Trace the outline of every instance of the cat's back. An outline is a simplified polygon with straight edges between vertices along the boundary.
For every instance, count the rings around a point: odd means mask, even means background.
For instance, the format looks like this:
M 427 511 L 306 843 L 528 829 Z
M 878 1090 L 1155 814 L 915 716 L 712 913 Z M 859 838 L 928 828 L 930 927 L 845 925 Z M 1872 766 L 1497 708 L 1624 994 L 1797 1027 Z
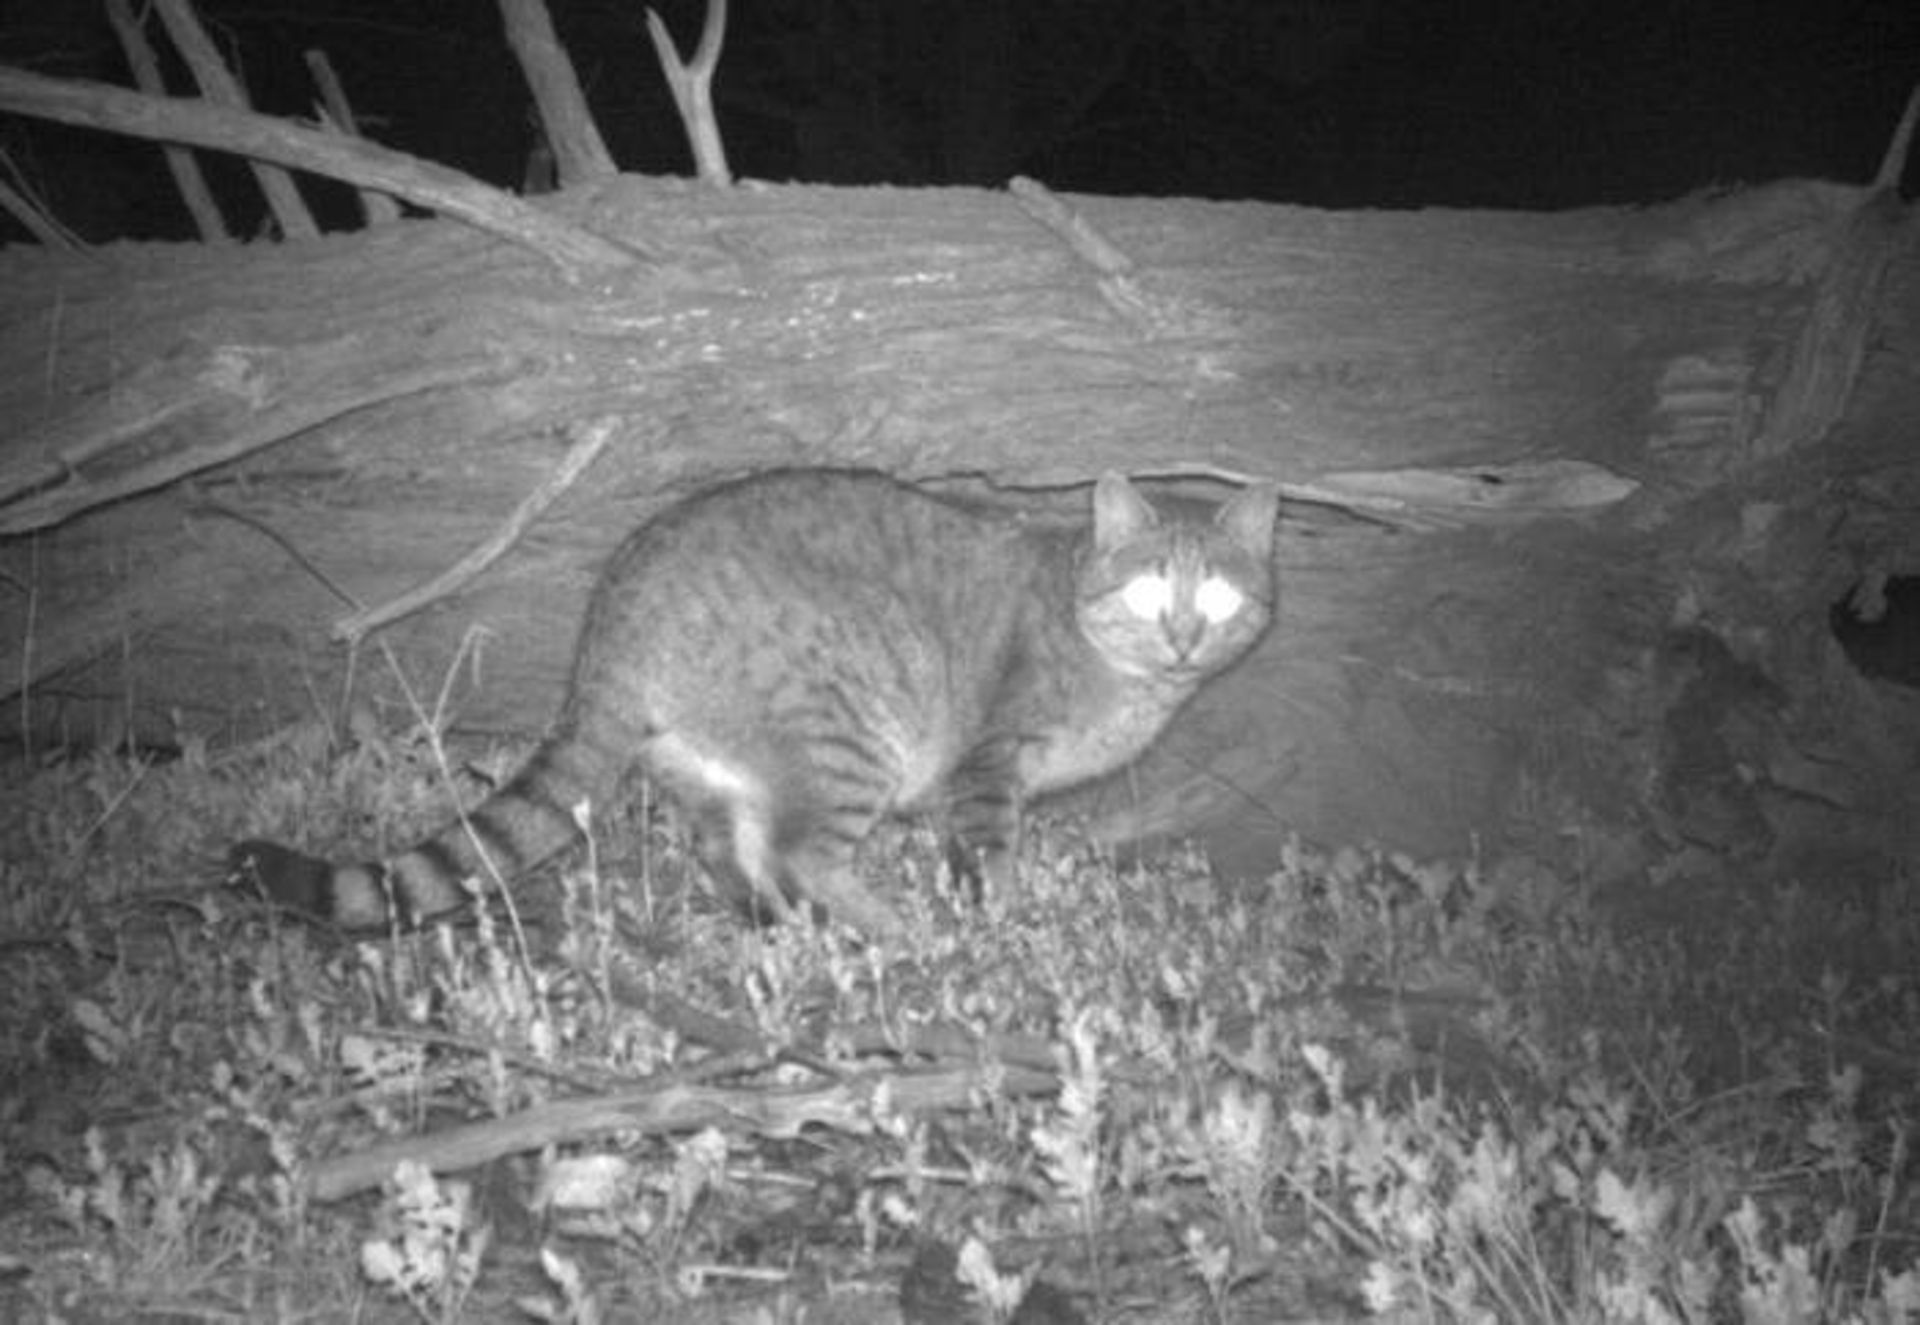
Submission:
M 644 525 L 615 554 L 595 593 L 581 662 L 588 672 L 617 671 L 655 683 L 671 673 L 683 684 L 745 670 L 767 673 L 807 666 L 881 679 L 968 668 L 1001 650 L 1048 584 L 1058 579 L 1059 552 L 1007 512 L 953 502 L 873 472 L 780 470 L 719 486 L 669 508 Z
M 950 560 L 990 560 L 1021 543 L 1019 524 L 1004 513 L 939 497 L 877 472 L 791 469 L 760 474 L 717 486 L 668 508 L 640 529 L 618 553 L 608 578 L 689 564 L 764 563 L 766 567 L 798 576 L 855 572 L 871 575 L 899 566 L 933 569 Z
M 953 596 L 970 596 L 969 586 L 992 584 L 1005 591 L 1034 574 L 1042 543 L 1005 512 L 941 498 L 878 473 L 796 470 L 758 475 L 714 488 L 666 510 L 635 533 L 617 552 L 602 581 L 602 611 L 618 608 L 653 613 L 687 607 L 695 593 L 709 596 L 716 611 L 730 604 L 743 612 L 824 600 L 849 618 L 867 610 L 922 605 L 933 617 L 958 609 Z

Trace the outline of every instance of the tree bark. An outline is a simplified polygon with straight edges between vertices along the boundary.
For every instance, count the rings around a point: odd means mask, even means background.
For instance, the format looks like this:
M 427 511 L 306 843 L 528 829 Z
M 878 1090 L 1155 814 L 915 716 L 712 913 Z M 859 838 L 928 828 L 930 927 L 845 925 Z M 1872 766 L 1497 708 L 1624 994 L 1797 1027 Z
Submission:
M 556 707 L 583 598 L 605 551 L 665 501 L 732 474 L 779 465 L 872 466 L 915 480 L 1077 510 L 1101 469 L 1184 476 L 1167 490 L 1219 496 L 1206 474 L 1273 476 L 1285 482 L 1279 623 L 1257 658 L 1209 691 L 1147 762 L 1080 803 L 1112 837 L 1232 827 L 1223 848 L 1253 866 L 1290 833 L 1440 852 L 1480 846 L 1606 873 L 1639 867 L 1656 847 L 1771 856 L 1837 835 L 1874 860 L 1913 846 L 1916 721 L 1909 701 L 1850 673 L 1826 632 L 1827 605 L 1867 568 L 1920 564 L 1912 513 L 1916 275 L 1911 218 L 1881 201 L 1863 302 L 1878 339 L 1842 384 L 1838 426 L 1788 437 L 1767 427 L 1828 273 L 1860 243 L 1861 189 L 1800 183 L 1632 212 L 1336 214 L 1267 205 L 1077 198 L 1067 208 L 1121 258 L 1104 266 L 1000 192 L 746 187 L 722 192 L 627 176 L 550 199 L 549 222 L 649 258 L 566 285 L 541 256 L 447 221 L 412 221 L 360 235 L 231 250 L 124 245 L 85 256 L 1 252 L 0 622 L 15 731 L 83 738 L 100 731 L 223 739 L 397 699 L 387 664 L 334 638 L 336 623 L 430 581 L 496 532 L 593 428 L 612 432 L 601 454 L 465 588 L 377 633 L 423 694 L 448 687 L 457 726 L 534 732 Z M 1892 494 L 1879 513 L 1846 491 Z

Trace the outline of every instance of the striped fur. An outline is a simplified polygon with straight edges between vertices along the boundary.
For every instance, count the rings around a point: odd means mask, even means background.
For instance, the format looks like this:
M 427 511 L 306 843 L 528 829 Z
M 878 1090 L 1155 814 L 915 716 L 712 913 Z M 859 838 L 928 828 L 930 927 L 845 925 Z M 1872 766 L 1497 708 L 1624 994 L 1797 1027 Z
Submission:
M 638 765 L 697 817 L 710 871 L 744 903 L 776 913 L 804 900 L 872 933 L 893 928 L 893 910 L 864 886 L 853 867 L 856 848 L 885 814 L 930 811 L 946 815 L 957 861 L 993 885 L 1005 885 L 1025 802 L 1117 770 L 1141 753 L 1203 680 L 1241 656 L 1267 627 L 1274 596 L 1270 565 L 1277 496 L 1271 485 L 1247 489 L 1206 519 L 1162 515 L 1117 474 L 1096 484 L 1091 528 L 1046 531 L 1002 511 L 953 503 L 874 474 L 792 470 L 739 480 L 668 509 L 631 536 L 605 567 L 587 612 L 565 703 L 548 739 L 509 785 L 424 842 L 384 864 L 325 867 L 271 844 L 244 843 L 233 854 L 276 900 L 355 929 L 417 923 L 468 903 L 467 881 L 518 875 L 573 842 L 572 805 L 603 802 Z

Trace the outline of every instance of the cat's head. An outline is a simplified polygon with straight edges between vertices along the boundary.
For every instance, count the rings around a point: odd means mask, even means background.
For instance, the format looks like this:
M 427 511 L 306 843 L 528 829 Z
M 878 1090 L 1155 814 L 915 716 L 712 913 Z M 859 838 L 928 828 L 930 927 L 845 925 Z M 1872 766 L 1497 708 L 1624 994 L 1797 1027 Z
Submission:
M 1129 675 L 1197 679 L 1229 664 L 1257 641 L 1272 616 L 1275 594 L 1271 565 L 1279 489 L 1271 483 L 1250 486 L 1218 508 L 1209 519 L 1162 514 L 1122 475 L 1108 472 L 1094 486 L 1094 524 L 1078 575 L 1080 629 L 1110 665 Z

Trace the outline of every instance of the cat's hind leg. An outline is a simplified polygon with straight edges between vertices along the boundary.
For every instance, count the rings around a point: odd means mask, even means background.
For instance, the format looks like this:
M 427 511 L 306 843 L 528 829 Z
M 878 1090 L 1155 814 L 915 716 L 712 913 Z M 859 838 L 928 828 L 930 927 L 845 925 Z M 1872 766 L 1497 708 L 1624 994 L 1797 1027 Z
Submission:
M 894 801 L 901 779 L 882 754 L 856 741 L 813 735 L 806 739 L 761 737 L 750 751 L 723 754 L 716 746 L 671 737 L 656 742 L 650 752 L 652 769 L 671 776 L 680 798 L 695 805 L 701 825 L 702 854 L 710 874 L 757 918 L 784 918 L 793 907 L 812 904 L 872 937 L 901 932 L 898 914 L 862 883 L 855 865 L 858 848 Z
M 777 822 L 762 805 L 736 803 L 715 809 L 702 832 L 703 858 L 710 873 L 756 921 L 788 919 L 795 907 L 817 906 L 832 918 L 874 937 L 900 933 L 898 914 L 862 883 L 857 870 L 858 845 L 865 833 L 849 834 L 847 825 L 825 822 L 790 806 Z

